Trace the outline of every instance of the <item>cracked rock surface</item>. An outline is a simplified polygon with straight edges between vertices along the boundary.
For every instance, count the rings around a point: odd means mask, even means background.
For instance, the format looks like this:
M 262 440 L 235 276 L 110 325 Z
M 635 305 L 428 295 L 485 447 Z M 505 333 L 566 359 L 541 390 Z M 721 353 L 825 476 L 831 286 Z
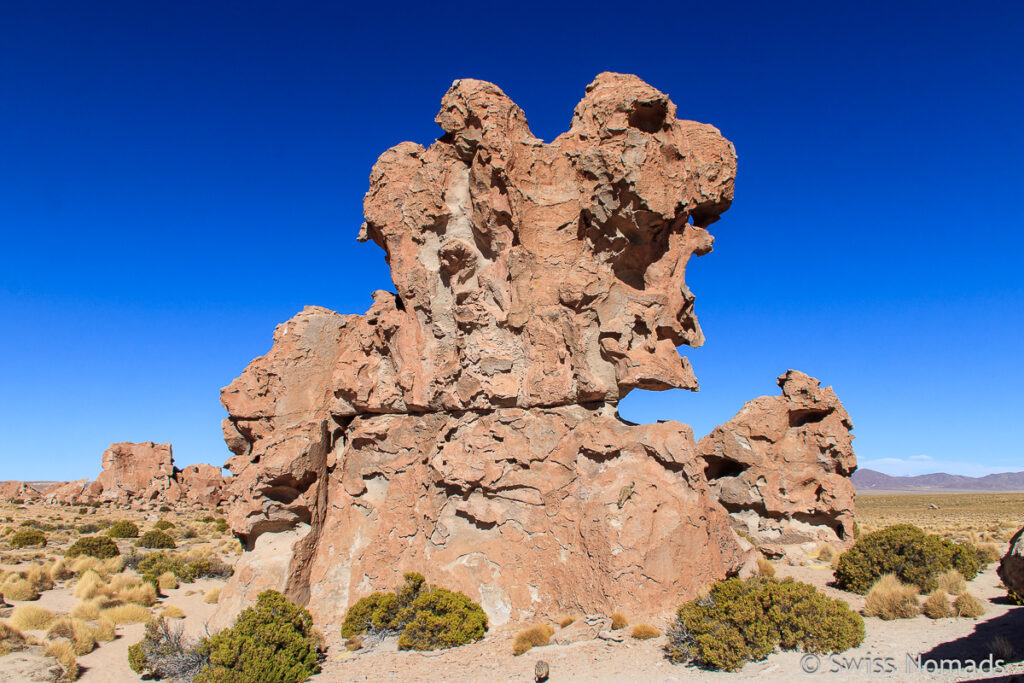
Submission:
M 679 119 L 668 97 L 634 76 L 602 73 L 588 86 L 568 131 L 547 144 L 532 135 L 523 112 L 493 84 L 467 79 L 454 82 L 436 119 L 445 134 L 428 148 L 404 142 L 381 155 L 371 173 L 360 236 L 384 249 L 396 292 L 376 292 L 366 315 L 345 315 L 310 306 L 276 329 L 272 348 L 223 391 L 225 441 L 235 455 L 228 461 L 231 527 L 247 547 L 245 581 L 237 574 L 223 591 L 217 621 L 224 623 L 266 587 L 277 587 L 309 607 L 319 622 L 337 624 L 350 604 L 374 590 L 391 589 L 408 570 L 473 597 L 496 624 L 550 612 L 653 614 L 694 595 L 708 582 L 742 570 L 753 560 L 749 545 L 735 534 L 721 478 L 709 481 L 709 461 L 684 423 L 633 425 L 617 416 L 617 402 L 633 389 L 698 389 L 692 368 L 676 348 L 704 343 L 684 274 L 689 259 L 712 251 L 710 227 L 731 204 L 736 167 L 734 147 L 712 126 Z M 809 507 L 808 525 L 834 524 L 832 502 Z M 812 434 L 824 421 L 810 419 L 803 430 Z

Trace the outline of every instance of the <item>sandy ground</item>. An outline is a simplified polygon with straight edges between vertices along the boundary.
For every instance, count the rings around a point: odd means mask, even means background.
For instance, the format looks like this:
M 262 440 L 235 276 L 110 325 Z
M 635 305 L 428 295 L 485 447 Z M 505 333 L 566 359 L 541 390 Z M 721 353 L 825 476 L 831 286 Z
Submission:
M 322 670 L 312 681 L 533 681 L 536 661 L 543 660 L 549 664 L 552 681 L 810 680 L 931 680 L 948 681 L 999 678 L 991 674 L 941 673 L 916 670 L 916 658 L 983 661 L 988 655 L 988 643 L 999 633 L 1018 645 L 1017 659 L 1024 655 L 1024 608 L 1004 604 L 993 566 L 969 584 L 972 593 L 986 600 L 988 611 L 981 619 L 946 619 L 934 621 L 925 617 L 887 622 L 874 618 L 865 618 L 867 636 L 862 646 L 844 653 L 833 661 L 826 657 L 809 662 L 801 652 L 778 653 L 761 662 L 752 662 L 736 673 L 705 672 L 692 667 L 670 664 L 663 656 L 664 637 L 643 641 L 629 639 L 621 643 L 597 641 L 533 649 L 518 658 L 510 653 L 515 629 L 494 629 L 483 641 L 460 648 L 434 653 L 397 652 L 387 647 L 348 653 L 337 645 L 331 648 Z M 861 608 L 863 599 L 825 586 L 832 575 L 827 568 L 778 566 L 778 577 L 791 576 L 824 589 L 828 594 L 846 599 L 855 610 Z M 1017 674 L 1024 680 L 1024 662 L 1006 666 L 1003 681 Z M 887 673 L 868 673 L 867 664 L 894 671 Z M 802 670 L 801 665 L 820 667 L 812 675 Z M 857 661 L 861 672 L 847 670 Z

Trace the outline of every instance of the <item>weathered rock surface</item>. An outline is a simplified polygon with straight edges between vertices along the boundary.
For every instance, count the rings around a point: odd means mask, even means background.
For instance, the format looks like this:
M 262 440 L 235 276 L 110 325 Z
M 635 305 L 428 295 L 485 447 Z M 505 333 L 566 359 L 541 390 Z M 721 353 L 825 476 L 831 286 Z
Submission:
M 84 491 L 86 487 L 90 482 L 87 478 L 68 482 L 59 482 L 46 487 L 41 493 L 41 497 L 44 502 L 52 504 L 77 504 L 85 501 Z
M 857 467 L 850 431 L 853 426 L 849 416 L 831 388 L 821 388 L 818 381 L 801 372 L 791 370 L 777 379 L 783 396 L 763 397 L 747 402 L 738 414 L 700 440 L 698 448 L 713 495 L 730 513 L 735 524 L 770 554 L 784 555 L 784 546 L 810 541 L 822 541 L 845 544 L 853 541 L 854 487 L 849 477 Z
M 157 444 L 153 442 L 134 443 L 130 442 L 113 443 L 102 455 L 102 470 L 99 476 L 85 488 L 85 496 L 94 500 L 106 500 L 125 504 L 136 501 L 170 500 L 177 501 L 181 496 L 181 491 L 175 476 L 171 443 Z
M 446 133 L 428 148 L 405 142 L 384 153 L 372 170 L 361 238 L 373 240 L 385 250 L 397 293 L 377 292 L 366 315 L 343 315 L 310 306 L 275 330 L 273 347 L 222 392 L 225 440 L 232 451 L 229 522 L 249 550 L 248 560 L 273 550 L 273 568 L 248 561 L 227 586 L 217 619 L 246 605 L 262 587 L 281 585 L 323 622 L 338 622 L 349 604 L 368 593 L 397 585 L 404 571 L 422 571 L 429 581 L 463 591 L 482 604 L 493 623 L 558 612 L 651 614 L 696 594 L 705 583 L 741 570 L 753 558 L 734 533 L 689 427 L 679 423 L 632 425 L 618 417 L 616 403 L 632 389 L 698 388 L 691 367 L 675 348 L 704 342 L 684 275 L 689 258 L 712 250 L 708 228 L 731 203 L 736 159 L 732 145 L 711 126 L 680 120 L 667 96 L 632 76 L 600 74 L 576 109 L 570 130 L 547 144 L 531 135 L 522 111 L 491 83 L 457 80 L 444 98 L 437 120 Z
M 40 491 L 34 487 L 24 482 L 18 481 L 0 481 L 0 501 L 6 502 L 16 500 L 34 500 L 40 497 Z
M 1006 586 L 1020 596 L 1024 596 L 1024 527 L 1011 538 L 1007 553 L 1002 559 L 997 571 L 1000 578 Z

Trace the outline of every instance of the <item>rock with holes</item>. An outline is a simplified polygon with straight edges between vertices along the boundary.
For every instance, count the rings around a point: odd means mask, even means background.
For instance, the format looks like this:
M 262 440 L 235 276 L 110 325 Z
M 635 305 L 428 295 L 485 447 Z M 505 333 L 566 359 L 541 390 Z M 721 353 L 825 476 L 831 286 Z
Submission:
M 736 416 L 701 439 L 698 446 L 712 492 L 733 518 L 735 524 L 772 556 L 785 554 L 787 546 L 814 541 L 847 544 L 853 541 L 854 487 L 849 477 L 856 468 L 850 417 L 830 387 L 822 388 L 817 380 L 799 371 L 790 370 L 778 379 L 782 396 L 758 398 L 748 402 Z
M 361 236 L 384 248 L 396 292 L 376 292 L 366 315 L 344 315 L 310 306 L 276 329 L 272 348 L 223 391 L 225 440 L 232 451 L 229 520 L 251 559 L 273 553 L 272 570 L 253 560 L 229 582 L 217 620 L 255 599 L 258 586 L 278 586 L 328 624 L 338 623 L 349 605 L 373 591 L 393 588 L 409 570 L 480 601 L 494 625 L 539 614 L 627 612 L 650 615 L 695 595 L 708 582 L 740 571 L 752 561 L 750 546 L 737 537 L 686 424 L 629 425 L 617 415 L 617 402 L 633 389 L 698 388 L 691 367 L 675 348 L 704 342 L 684 275 L 689 258 L 711 251 L 709 227 L 731 203 L 736 165 L 734 148 L 713 127 L 680 119 L 669 97 L 633 76 L 605 73 L 590 83 L 567 132 L 547 144 L 531 134 L 522 111 L 491 83 L 457 80 L 445 96 L 437 120 L 445 134 L 428 148 L 405 142 L 382 154 L 372 170 Z

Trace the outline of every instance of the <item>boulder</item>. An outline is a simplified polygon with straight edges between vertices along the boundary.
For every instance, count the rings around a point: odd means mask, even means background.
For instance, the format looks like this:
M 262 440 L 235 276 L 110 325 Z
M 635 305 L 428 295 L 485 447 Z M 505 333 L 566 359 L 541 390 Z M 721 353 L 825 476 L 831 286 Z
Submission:
M 86 499 L 84 493 L 89 482 L 88 478 L 69 482 L 57 482 L 43 489 L 41 496 L 41 501 L 51 504 L 78 504 L 82 502 Z
M 1007 588 L 1020 596 L 1024 596 L 1024 527 L 1011 538 L 1007 553 L 1002 559 L 997 571 L 1000 578 Z
M 9 502 L 15 500 L 22 500 L 27 501 L 34 500 L 40 497 L 40 491 L 25 482 L 17 481 L 0 481 L 0 501 Z
M 113 443 L 102 455 L 102 470 L 99 476 L 85 488 L 85 495 L 90 499 L 113 502 L 121 505 L 142 501 L 175 501 L 182 495 L 175 476 L 171 443 L 157 444 L 153 442 L 134 443 L 130 442 Z

